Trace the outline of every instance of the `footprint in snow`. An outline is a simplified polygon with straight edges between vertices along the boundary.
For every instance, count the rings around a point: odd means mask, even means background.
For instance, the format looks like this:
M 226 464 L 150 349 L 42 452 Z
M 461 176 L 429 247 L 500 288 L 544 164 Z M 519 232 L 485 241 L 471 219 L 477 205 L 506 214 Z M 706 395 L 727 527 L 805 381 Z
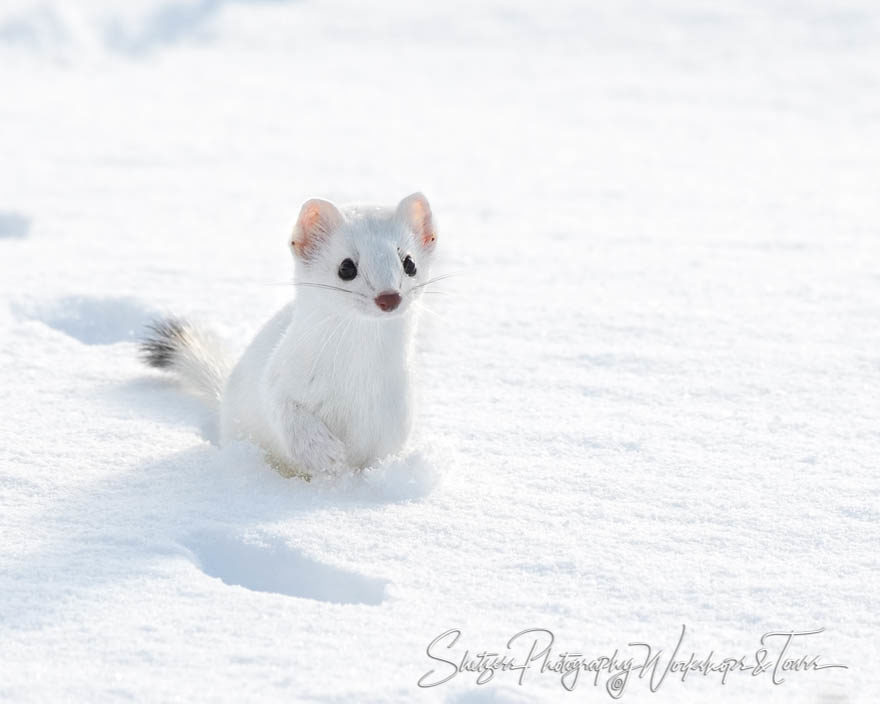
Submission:
M 87 345 L 104 345 L 137 339 L 146 325 L 158 315 L 155 311 L 132 297 L 97 297 L 73 296 L 52 301 L 29 305 L 25 304 L 15 306 L 14 310 L 21 317 L 37 320 Z
M 205 574 L 219 579 L 229 585 L 240 586 L 253 591 L 273 593 L 339 604 L 362 604 L 377 605 L 385 601 L 387 581 L 331 566 L 308 557 L 279 538 L 264 537 L 253 542 L 220 533 L 199 533 L 182 542 L 193 561 Z
M 0 211 L 0 239 L 16 239 L 25 238 L 29 234 L 31 223 L 31 219 L 16 212 L 4 211 Z

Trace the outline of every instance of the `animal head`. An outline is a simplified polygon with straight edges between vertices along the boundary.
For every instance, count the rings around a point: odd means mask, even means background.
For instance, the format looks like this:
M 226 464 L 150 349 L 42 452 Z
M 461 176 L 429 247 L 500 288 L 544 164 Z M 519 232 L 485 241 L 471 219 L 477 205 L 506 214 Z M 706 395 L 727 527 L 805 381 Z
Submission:
M 429 203 L 422 193 L 414 193 L 401 201 L 395 209 L 367 206 L 348 206 L 339 208 L 328 200 L 310 199 L 303 204 L 289 242 L 296 264 L 296 284 L 309 290 L 314 301 L 321 297 L 326 303 L 350 305 L 359 314 L 381 319 L 405 314 L 422 293 L 429 280 L 430 265 L 437 241 L 437 233 Z

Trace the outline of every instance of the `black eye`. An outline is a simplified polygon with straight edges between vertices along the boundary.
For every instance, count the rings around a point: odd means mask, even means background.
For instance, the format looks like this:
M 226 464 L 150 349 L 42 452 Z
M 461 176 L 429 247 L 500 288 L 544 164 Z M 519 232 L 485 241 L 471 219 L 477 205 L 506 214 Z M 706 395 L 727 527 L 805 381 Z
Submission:
M 407 255 L 403 262 L 403 268 L 406 274 L 412 277 L 416 274 L 417 270 L 415 263 L 411 257 L 412 256 Z
M 338 270 L 338 274 L 341 279 L 347 281 L 354 279 L 357 275 L 357 266 L 350 258 L 346 258 L 341 263 Z

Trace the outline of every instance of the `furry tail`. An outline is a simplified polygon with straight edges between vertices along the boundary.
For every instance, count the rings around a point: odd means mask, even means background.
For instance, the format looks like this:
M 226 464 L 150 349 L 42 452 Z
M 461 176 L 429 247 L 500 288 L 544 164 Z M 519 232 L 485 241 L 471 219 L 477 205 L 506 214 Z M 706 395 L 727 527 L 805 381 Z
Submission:
M 208 402 L 216 408 L 219 404 L 224 384 L 231 368 L 230 361 L 219 339 L 209 331 L 199 328 L 184 320 L 169 318 L 156 321 L 148 326 L 149 333 L 140 346 L 141 357 L 147 365 L 173 373 L 181 382 L 186 390 Z

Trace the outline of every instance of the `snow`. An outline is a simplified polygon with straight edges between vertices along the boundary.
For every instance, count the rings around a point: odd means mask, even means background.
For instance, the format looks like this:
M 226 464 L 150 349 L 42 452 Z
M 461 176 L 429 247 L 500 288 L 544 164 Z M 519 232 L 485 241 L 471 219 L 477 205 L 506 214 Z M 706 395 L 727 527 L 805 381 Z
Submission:
M 643 679 L 628 683 L 624 701 L 862 702 L 878 699 L 880 457 L 880 9 L 868 0 L 704 4 L 691 0 L 397 4 L 137 0 L 129 3 L 6 0 L 0 10 L 0 596 L 0 701 L 394 701 L 507 702 L 611 699 L 585 675 L 572 696 L 551 675 L 499 673 L 483 687 L 470 672 L 429 690 L 415 685 L 434 666 L 425 649 L 441 632 L 462 629 L 455 655 L 499 648 L 524 628 L 550 628 L 560 648 L 600 656 L 641 640 L 670 651 L 685 623 L 687 652 L 746 655 L 767 631 L 827 629 L 792 649 L 849 667 L 796 674 L 775 687 L 766 674 L 669 680 L 653 695 Z M 392 204 L 416 188 L 428 194 L 439 223 L 442 281 L 429 299 L 418 339 L 420 407 L 411 447 L 358 477 L 308 483 L 277 477 L 250 445 L 217 448 L 211 414 L 137 361 L 134 341 L 148 318 L 169 311 L 207 321 L 239 349 L 292 292 L 285 237 L 307 196 Z

